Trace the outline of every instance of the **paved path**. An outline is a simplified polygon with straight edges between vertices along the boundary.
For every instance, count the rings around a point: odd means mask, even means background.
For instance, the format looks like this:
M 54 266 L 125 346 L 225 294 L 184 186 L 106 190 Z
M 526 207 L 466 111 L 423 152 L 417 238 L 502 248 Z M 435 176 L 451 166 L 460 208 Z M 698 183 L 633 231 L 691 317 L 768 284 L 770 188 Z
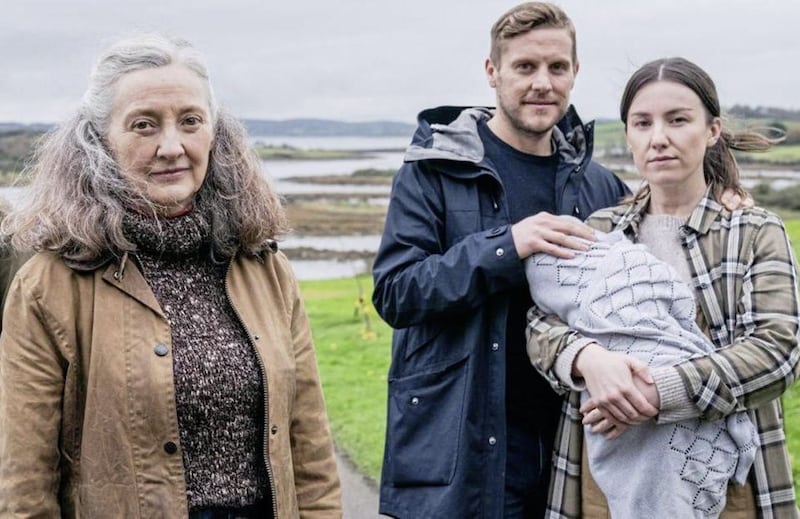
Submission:
M 336 457 L 342 488 L 343 510 L 343 519 L 374 519 L 382 517 L 378 513 L 378 494 L 376 484 L 357 471 L 346 455 L 337 450 Z

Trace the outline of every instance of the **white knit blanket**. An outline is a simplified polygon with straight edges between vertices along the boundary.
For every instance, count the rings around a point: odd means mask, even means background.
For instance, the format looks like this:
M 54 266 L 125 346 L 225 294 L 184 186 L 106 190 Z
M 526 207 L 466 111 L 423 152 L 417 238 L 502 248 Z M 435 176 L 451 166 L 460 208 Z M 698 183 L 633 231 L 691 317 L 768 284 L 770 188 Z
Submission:
M 681 281 L 672 268 L 649 253 L 644 245 L 630 243 L 620 231 L 608 234 L 598 233 L 598 241 L 591 244 L 590 250 L 567 260 L 539 253 L 526 260 L 526 272 L 533 301 L 545 312 L 556 314 L 572 328 L 612 351 L 628 354 L 653 366 L 674 365 L 688 358 L 713 351 L 713 346 L 695 323 L 696 306 L 691 288 Z M 609 440 L 584 428 L 591 473 L 608 500 L 611 516 L 615 518 L 656 517 L 689 518 L 717 517 L 724 506 L 728 481 L 743 484 L 753 462 L 758 441 L 755 427 L 746 413 L 738 413 L 723 420 L 711 422 L 694 419 L 672 424 L 657 425 L 652 421 L 632 427 L 618 439 Z

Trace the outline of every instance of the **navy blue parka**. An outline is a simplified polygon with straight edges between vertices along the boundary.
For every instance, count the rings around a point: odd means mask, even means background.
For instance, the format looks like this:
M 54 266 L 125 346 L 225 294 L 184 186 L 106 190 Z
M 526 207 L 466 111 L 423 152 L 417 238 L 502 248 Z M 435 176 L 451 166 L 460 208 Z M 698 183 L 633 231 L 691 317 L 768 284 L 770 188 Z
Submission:
M 509 290 L 526 284 L 524 268 L 514 246 L 502 182 L 484 153 L 476 122 L 490 119 L 494 111 L 484 108 L 441 107 L 421 112 L 418 119 L 419 125 L 394 181 L 383 237 L 373 267 L 374 281 L 373 303 L 384 320 L 394 328 L 389 384 L 386 441 L 380 493 L 380 513 L 401 518 L 498 518 L 502 516 L 505 469 L 505 343 Z M 593 124 L 583 125 L 572 107 L 552 134 L 559 159 L 556 180 L 557 212 L 584 218 L 596 210 L 616 204 L 629 191 L 614 174 L 591 160 Z

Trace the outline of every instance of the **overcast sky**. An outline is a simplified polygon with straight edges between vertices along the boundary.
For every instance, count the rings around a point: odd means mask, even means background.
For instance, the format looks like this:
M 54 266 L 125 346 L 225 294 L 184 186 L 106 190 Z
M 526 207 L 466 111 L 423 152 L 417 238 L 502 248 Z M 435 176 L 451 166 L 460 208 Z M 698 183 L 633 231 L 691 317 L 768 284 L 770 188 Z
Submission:
M 222 104 L 239 117 L 278 119 L 298 117 L 330 118 L 357 121 L 384 119 L 412 122 L 420 109 L 443 104 L 494 104 L 494 92 L 487 85 L 483 68 L 489 45 L 489 29 L 497 17 L 518 1 L 494 0 L 6 0 L 0 16 L 0 121 L 59 122 L 73 112 L 85 88 L 88 74 L 100 50 L 118 38 L 135 30 L 163 30 L 186 38 L 208 56 L 213 83 Z M 681 55 L 702 65 L 716 81 L 724 107 L 735 104 L 766 105 L 800 109 L 800 1 L 788 0 L 560 0 L 577 27 L 580 70 L 572 99 L 584 119 L 617 116 L 618 100 L 625 82 L 638 65 L 659 57 Z

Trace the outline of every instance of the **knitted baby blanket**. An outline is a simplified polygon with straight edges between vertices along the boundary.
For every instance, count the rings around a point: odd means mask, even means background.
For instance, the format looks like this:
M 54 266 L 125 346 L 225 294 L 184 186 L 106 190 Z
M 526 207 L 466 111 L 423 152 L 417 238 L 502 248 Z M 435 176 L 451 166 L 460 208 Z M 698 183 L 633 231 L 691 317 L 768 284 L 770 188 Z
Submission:
M 578 254 L 572 259 L 561 259 L 538 253 L 526 260 L 526 273 L 533 301 L 545 312 L 556 314 L 572 328 L 610 350 L 631 355 L 653 366 L 674 365 L 691 357 L 713 351 L 714 347 L 695 323 L 695 302 L 691 288 L 681 281 L 671 267 L 650 254 L 644 245 L 634 244 L 618 231 L 608 234 L 600 233 L 587 252 Z M 695 518 L 717 517 L 723 508 L 729 479 L 743 485 L 753 462 L 758 441 L 755 427 L 746 413 L 737 413 L 725 419 L 711 422 L 693 419 L 671 424 L 658 425 L 651 421 L 629 428 L 619 439 L 608 440 L 585 427 L 589 464 L 594 479 L 606 496 L 612 518 L 652 517 Z M 585 390 L 581 399 L 588 398 Z

